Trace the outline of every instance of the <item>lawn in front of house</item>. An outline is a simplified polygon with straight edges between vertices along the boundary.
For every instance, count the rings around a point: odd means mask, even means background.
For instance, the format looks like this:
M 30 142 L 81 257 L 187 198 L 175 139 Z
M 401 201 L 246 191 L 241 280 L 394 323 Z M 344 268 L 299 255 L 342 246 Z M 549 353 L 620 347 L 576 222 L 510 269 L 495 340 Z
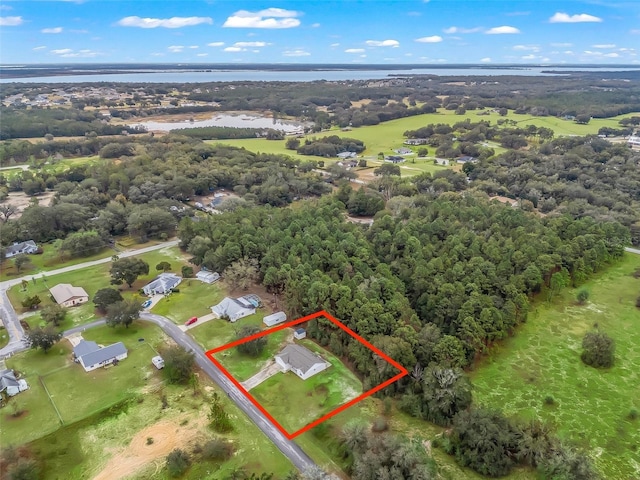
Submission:
M 299 344 L 316 351 L 321 351 L 321 356 L 331 364 L 329 368 L 305 380 L 301 379 L 292 372 L 278 373 L 254 388 L 250 392 L 279 423 L 291 433 L 296 431 L 354 398 L 363 393 L 362 384 L 352 372 L 347 369 L 337 357 L 322 349 L 309 340 L 303 340 Z
M 132 395 L 141 388 L 159 381 L 159 376 L 150 361 L 165 338 L 160 328 L 152 324 L 135 321 L 129 328 L 96 327 L 83 333 L 84 338 L 105 346 L 121 340 L 128 349 L 128 357 L 114 367 L 97 369 L 86 373 L 81 365 L 72 362 L 72 345 L 64 338 L 46 354 L 39 350 L 30 350 L 16 355 L 6 361 L 7 367 L 19 372 L 31 388 L 9 399 L 8 405 L 1 411 L 3 427 L 0 431 L 0 438 L 4 445 L 19 445 L 40 437 L 57 429 L 62 425 L 78 421 Z M 24 410 L 25 413 L 15 418 L 10 415 L 17 410 Z M 138 338 L 145 338 L 142 343 Z
M 567 289 L 550 303 L 536 303 L 527 323 L 519 327 L 516 334 L 493 348 L 489 355 L 471 375 L 474 388 L 474 403 L 502 409 L 506 415 L 527 419 L 538 418 L 554 426 L 561 438 L 579 445 L 589 454 L 604 478 L 640 478 L 640 418 L 633 419 L 632 411 L 640 411 L 640 310 L 634 304 L 640 292 L 640 280 L 630 274 L 640 267 L 640 256 L 627 253 L 621 262 L 599 273 L 583 286 L 591 293 L 587 305 L 576 305 L 576 289 Z M 594 329 L 594 324 L 616 341 L 616 361 L 611 369 L 597 369 L 584 365 L 580 359 L 582 339 L 585 333 Z
M 263 308 L 259 308 L 257 313 L 243 318 L 234 323 L 221 319 L 214 319 L 196 326 L 188 331 L 201 346 L 206 351 L 225 345 L 237 339 L 237 332 L 243 325 L 253 325 L 262 328 L 264 327 L 262 320 L 264 316 L 271 313 Z
M 142 303 L 147 298 L 139 294 L 139 290 L 157 276 L 161 272 L 155 271 L 155 266 L 162 261 L 166 261 L 170 263 L 174 272 L 180 273 L 182 265 L 188 264 L 183 259 L 183 255 L 177 247 L 169 247 L 135 256 L 149 263 L 149 275 L 139 276 L 130 289 L 126 284 L 118 286 L 111 285 L 109 271 L 111 267 L 111 262 L 73 271 L 33 280 L 28 282 L 26 291 L 22 291 L 22 285 L 16 285 L 8 290 L 7 294 L 16 312 L 20 313 L 25 311 L 20 303 L 28 296 L 38 295 L 42 302 L 38 309 L 54 303 L 48 289 L 60 283 L 67 283 L 84 288 L 89 296 L 89 302 L 67 309 L 67 317 L 60 327 L 62 331 L 94 320 L 100 317 L 92 301 L 93 297 L 98 290 L 104 288 L 119 288 L 124 298 L 133 298 Z
M 217 304 L 224 298 L 225 294 L 222 287 L 219 282 L 212 284 L 207 284 L 195 278 L 184 279 L 178 287 L 179 292 L 170 294 L 159 301 L 151 310 L 153 313 L 167 317 L 177 324 L 183 324 L 189 319 L 194 316 L 201 317 L 211 313 L 211 307 Z

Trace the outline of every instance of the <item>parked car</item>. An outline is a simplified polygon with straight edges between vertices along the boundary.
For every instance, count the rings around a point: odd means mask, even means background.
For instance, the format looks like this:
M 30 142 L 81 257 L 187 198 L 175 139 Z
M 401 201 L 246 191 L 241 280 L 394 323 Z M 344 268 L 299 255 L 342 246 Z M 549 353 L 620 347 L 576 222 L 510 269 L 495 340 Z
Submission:
M 193 324 L 198 321 L 198 317 L 193 317 L 189 319 L 189 320 L 184 324 L 188 326 Z
M 147 300 L 142 304 L 143 309 L 144 308 L 147 308 L 151 305 L 152 301 L 151 299 Z

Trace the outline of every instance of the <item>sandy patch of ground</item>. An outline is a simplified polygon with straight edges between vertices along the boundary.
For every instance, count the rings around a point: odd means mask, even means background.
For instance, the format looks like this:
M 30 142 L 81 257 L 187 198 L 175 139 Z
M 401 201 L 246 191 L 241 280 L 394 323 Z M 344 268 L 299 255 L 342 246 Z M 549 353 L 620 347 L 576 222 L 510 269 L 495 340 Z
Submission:
M 33 197 L 27 195 L 22 192 L 10 192 L 3 203 L 14 206 L 17 211 L 11 218 L 15 219 L 19 218 L 24 210 L 29 205 L 30 199 Z M 39 205 L 47 207 L 50 205 L 56 192 L 46 192 L 36 196 L 39 202 Z
M 163 420 L 140 431 L 135 435 L 127 447 L 118 452 L 113 452 L 113 456 L 99 473 L 92 480 L 115 480 L 122 479 L 132 476 L 153 462 L 159 461 L 164 462 L 165 458 L 173 449 L 180 448 L 188 451 L 192 444 L 201 437 L 200 431 L 204 423 L 202 418 L 197 424 L 189 423 L 183 426 L 176 423 L 179 418 L 174 420 Z M 147 444 L 147 438 L 153 438 L 153 443 Z

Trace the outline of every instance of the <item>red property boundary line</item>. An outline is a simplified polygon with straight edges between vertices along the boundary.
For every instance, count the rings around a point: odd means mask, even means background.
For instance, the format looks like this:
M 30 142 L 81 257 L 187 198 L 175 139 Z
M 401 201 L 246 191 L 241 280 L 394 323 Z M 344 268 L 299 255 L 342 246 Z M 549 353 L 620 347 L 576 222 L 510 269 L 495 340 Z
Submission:
M 405 368 L 329 314 L 323 310 L 296 320 L 280 325 L 244 338 L 207 351 L 206 355 L 220 370 L 248 399 L 266 417 L 272 422 L 284 436 L 290 440 L 307 431 L 332 417 L 406 376 L 409 372 Z M 214 356 L 215 354 L 247 342 L 308 321 L 319 317 L 324 317 L 399 370 L 398 374 L 377 386 L 369 390 L 305 426 L 294 432 L 290 433 L 245 389 L 240 382 L 231 375 Z

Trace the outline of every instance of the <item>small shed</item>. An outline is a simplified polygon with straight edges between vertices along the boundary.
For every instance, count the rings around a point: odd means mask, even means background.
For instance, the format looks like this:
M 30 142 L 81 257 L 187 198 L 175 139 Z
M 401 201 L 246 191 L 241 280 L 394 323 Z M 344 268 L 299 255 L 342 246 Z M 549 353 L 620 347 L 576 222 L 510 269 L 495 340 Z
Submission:
M 306 338 L 306 330 L 303 328 L 299 328 L 295 330 L 294 334 L 294 338 L 298 340 L 300 340 Z
M 207 270 L 202 270 L 196 273 L 196 278 L 203 282 L 208 284 L 212 284 L 219 280 L 221 278 L 220 277 L 219 273 L 215 272 L 205 271 Z
M 161 356 L 157 355 L 159 356 L 154 356 L 151 361 L 152 361 L 152 364 L 159 370 L 163 368 L 164 368 L 164 360 Z
M 284 322 L 287 318 L 285 313 L 281 311 L 264 317 L 263 319 L 263 323 L 268 327 L 276 325 Z

